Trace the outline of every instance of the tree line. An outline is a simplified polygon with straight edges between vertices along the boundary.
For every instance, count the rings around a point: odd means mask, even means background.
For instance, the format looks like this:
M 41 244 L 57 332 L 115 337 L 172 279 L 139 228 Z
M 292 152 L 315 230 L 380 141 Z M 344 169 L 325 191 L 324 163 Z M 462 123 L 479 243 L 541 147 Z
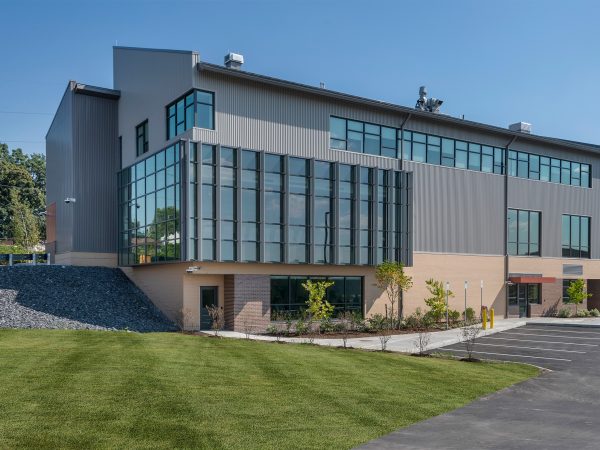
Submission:
M 15 245 L 26 250 L 31 250 L 45 239 L 46 232 L 45 225 L 46 166 L 46 159 L 44 155 L 39 153 L 27 154 L 20 148 L 10 150 L 7 144 L 0 143 L 0 241 L 13 241 Z

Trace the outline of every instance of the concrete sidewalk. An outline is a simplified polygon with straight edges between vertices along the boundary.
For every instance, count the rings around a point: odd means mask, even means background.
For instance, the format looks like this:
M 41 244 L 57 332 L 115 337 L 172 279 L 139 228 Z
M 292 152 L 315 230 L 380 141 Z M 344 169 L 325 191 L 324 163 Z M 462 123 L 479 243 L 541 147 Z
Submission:
M 412 353 L 417 351 L 417 343 L 418 333 L 408 333 L 410 334 L 395 335 L 391 336 L 387 344 L 387 350 L 395 352 Z M 431 350 L 461 342 L 461 328 L 433 332 L 430 333 L 430 340 L 427 350 Z M 360 349 L 375 350 L 381 349 L 381 342 L 377 335 L 347 339 L 347 346 Z M 522 326 L 526 324 L 526 320 L 522 319 L 501 319 L 495 321 L 495 325 L 494 329 L 482 330 L 480 336 L 484 336 Z M 343 339 L 321 339 L 315 338 L 312 343 L 323 346 L 332 346 L 336 347 L 343 346 Z M 219 331 L 220 336 L 232 338 L 247 338 L 244 333 L 229 331 Z M 309 343 L 308 338 L 283 337 L 279 340 L 290 343 Z M 277 341 L 276 337 L 264 335 L 250 335 L 249 338 L 253 340 L 266 341 Z M 215 334 L 211 331 L 207 331 L 206 334 Z

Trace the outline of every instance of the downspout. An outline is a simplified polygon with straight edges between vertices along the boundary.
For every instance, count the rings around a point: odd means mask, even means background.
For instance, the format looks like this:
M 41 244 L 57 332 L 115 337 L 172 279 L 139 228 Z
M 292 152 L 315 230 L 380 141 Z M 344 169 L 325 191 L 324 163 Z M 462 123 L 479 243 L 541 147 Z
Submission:
M 400 154 L 400 169 L 402 172 L 403 168 L 403 156 L 404 152 L 403 151 L 403 136 L 404 128 L 406 124 L 410 119 L 412 117 L 412 113 L 408 113 L 406 117 L 403 121 L 400 126 L 400 150 L 399 148 Z
M 508 159 L 509 149 L 516 140 L 518 136 L 514 135 L 509 143 L 505 146 L 503 162 L 504 170 L 504 223 L 503 227 L 504 233 L 504 277 L 505 299 L 505 318 L 509 318 L 508 282 L 509 266 L 508 243 L 508 226 L 507 222 L 508 218 Z
M 403 166 L 403 157 L 404 153 L 403 148 L 403 143 L 404 141 L 403 136 L 404 128 L 406 124 L 410 119 L 412 117 L 412 113 L 408 113 L 406 117 L 402 122 L 400 126 L 400 134 L 399 138 L 400 144 L 400 171 L 403 171 L 404 167 Z M 401 289 L 400 291 L 400 296 L 398 308 L 399 326 L 401 325 L 403 311 L 404 293 Z M 399 255 L 401 260 L 403 255 Z M 402 177 L 402 173 L 400 176 Z

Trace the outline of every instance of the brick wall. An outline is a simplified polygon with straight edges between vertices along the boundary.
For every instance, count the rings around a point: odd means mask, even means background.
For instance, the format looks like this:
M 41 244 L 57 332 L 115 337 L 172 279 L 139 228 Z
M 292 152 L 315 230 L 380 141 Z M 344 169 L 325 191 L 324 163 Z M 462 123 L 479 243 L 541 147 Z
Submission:
M 573 315 L 575 312 L 575 305 L 562 302 L 562 279 L 557 279 L 555 283 L 548 283 L 542 284 L 541 299 L 541 304 L 530 304 L 530 317 L 549 316 L 556 315 L 561 309 L 566 308 L 570 309 Z M 585 299 L 582 304 L 577 306 L 578 309 L 587 309 L 587 302 Z
M 225 329 L 230 330 L 244 332 L 249 325 L 253 332 L 264 332 L 270 323 L 270 275 L 224 275 L 224 303 Z

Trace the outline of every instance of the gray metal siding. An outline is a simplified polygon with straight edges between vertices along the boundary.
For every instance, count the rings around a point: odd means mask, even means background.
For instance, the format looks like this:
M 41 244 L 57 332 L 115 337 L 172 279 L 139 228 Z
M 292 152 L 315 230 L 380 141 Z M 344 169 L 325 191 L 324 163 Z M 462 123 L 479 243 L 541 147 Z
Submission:
M 403 116 L 386 113 L 372 109 L 361 108 L 341 102 L 334 102 L 316 97 L 271 87 L 248 81 L 215 76 L 210 74 L 196 76 L 195 87 L 215 92 L 215 130 L 194 128 L 193 140 L 210 143 L 292 155 L 307 158 L 314 158 L 353 164 L 391 169 L 399 169 L 399 160 L 343 151 L 329 150 L 329 115 L 336 115 L 393 126 L 400 126 Z
M 414 251 L 429 252 L 504 255 L 503 230 L 504 217 L 503 212 L 503 176 L 406 161 L 404 169 L 413 172 L 413 202 L 413 239 Z
M 119 132 L 122 137 L 123 156 L 122 167 L 128 166 L 137 161 L 135 143 L 135 127 L 148 118 L 149 154 L 160 150 L 168 145 L 166 138 L 166 116 L 165 107 L 174 100 L 192 89 L 193 72 L 196 72 L 195 65 L 198 56 L 192 52 L 154 51 L 116 47 L 113 52 L 114 66 L 114 88 L 121 91 L 121 98 L 119 102 Z M 148 155 L 144 154 L 140 159 Z
M 554 183 L 535 181 L 509 177 L 508 200 L 508 208 L 514 208 L 541 211 L 542 215 L 542 256 L 551 257 L 561 257 L 562 214 L 582 215 L 591 217 L 591 255 L 593 259 L 600 259 L 600 234 L 598 225 L 600 220 L 600 179 L 593 177 L 592 188 L 585 188 L 566 186 Z M 594 167 L 598 165 L 597 160 L 591 160 Z
M 68 205 L 74 212 L 75 231 L 73 237 L 73 250 L 80 252 L 116 253 L 118 231 L 117 226 L 117 172 L 119 168 L 118 156 L 117 111 L 117 101 L 88 95 L 75 94 L 73 104 L 74 131 L 73 136 L 73 195 L 77 200 L 76 204 Z
M 65 92 L 46 137 L 46 174 L 47 178 L 46 199 L 46 205 L 56 202 L 56 245 L 55 249 L 58 254 L 72 251 L 73 237 L 73 207 L 64 203 L 64 198 L 73 196 L 73 128 L 72 124 L 73 94 L 69 85 Z

